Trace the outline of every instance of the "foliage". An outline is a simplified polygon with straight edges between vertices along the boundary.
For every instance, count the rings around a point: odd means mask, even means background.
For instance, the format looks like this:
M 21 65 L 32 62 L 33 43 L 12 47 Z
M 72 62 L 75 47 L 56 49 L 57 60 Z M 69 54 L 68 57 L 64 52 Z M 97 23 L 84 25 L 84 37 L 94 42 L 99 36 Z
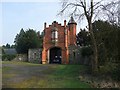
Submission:
M 5 60 L 9 61 L 13 60 L 16 56 L 17 55 L 11 54 L 6 54 L 2 46 L 2 61 L 6 61 Z M 4 46 L 4 48 L 5 48 L 5 47 Z
M 98 64 L 100 68 L 100 73 L 105 74 L 111 75 L 113 79 L 118 80 L 120 80 L 119 74 L 120 68 L 120 51 L 119 53 L 120 49 L 120 27 L 114 24 L 108 23 L 110 22 L 98 20 L 93 23 L 93 30 L 95 37 L 97 45 L 98 53 Z M 87 56 L 91 55 L 90 53 L 91 51 L 92 50 L 87 47 L 86 49 L 85 46 L 89 46 L 90 45 L 91 47 L 91 41 L 87 41 L 87 34 L 85 36 L 85 32 L 83 35 L 77 35 L 79 39 L 76 39 L 80 41 L 81 38 L 85 38 L 83 39 L 84 41 L 83 48 L 81 54 L 82 52 L 82 56 Z M 84 33 L 85 31 L 87 32 L 85 29 Z M 83 42 L 79 42 L 82 43 L 83 43 Z M 79 33 L 81 33 L 80 31 Z M 87 45 L 86 43 L 87 42 Z
M 80 29 L 80 31 L 77 35 L 76 38 L 77 36 L 77 45 L 83 46 L 87 46 L 91 44 L 90 33 L 84 29 Z
M 118 64 L 111 75 L 113 76 L 111 77 L 115 80 L 120 81 L 120 63 L 118 63 Z
M 32 29 L 27 29 L 29 30 L 25 31 L 22 29 L 21 29 L 20 33 L 16 35 L 16 37 L 14 42 L 15 42 L 16 49 L 18 53 L 27 53 L 28 51 L 28 49 L 33 48 L 38 48 L 42 47 L 42 35 L 40 35 L 38 31 L 37 33 L 36 31 Z
M 10 46 L 7 42 L 6 47 L 6 48 L 10 48 Z
M 11 45 L 7 43 L 8 44 L 1 46 L 6 49 L 12 48 L 15 48 L 15 45 Z
M 14 59 L 16 56 L 17 55 L 14 55 L 2 54 L 2 61 L 6 61 L 4 60 L 9 61 L 10 61 Z
M 5 54 L 5 52 L 3 48 L 2 49 L 2 54 Z
M 11 47 L 10 44 L 6 43 L 8 44 L 1 46 L 4 48 L 10 48 Z
M 98 55 L 99 65 L 103 65 L 107 62 L 112 61 L 110 62 L 114 62 L 118 61 L 119 53 L 119 52 L 118 48 L 120 47 L 119 42 L 119 35 L 117 34 L 120 34 L 120 27 L 119 27 L 116 25 L 110 24 L 109 22 L 105 21 L 97 20 L 99 21 L 95 21 L 93 24 L 93 27 L 95 38 L 97 42 Z M 84 29 L 85 30 L 82 30 L 78 33 L 77 38 L 77 42 L 79 42 L 78 44 L 81 46 L 91 46 L 91 39 L 87 36 L 90 36 L 86 34 L 88 33 L 89 35 L 89 32 L 88 31 Z M 89 52 L 89 50 L 86 50 L 86 52 Z
M 119 78 L 120 72 L 119 74 L 120 68 L 120 63 L 119 59 L 120 61 L 119 57 L 120 58 L 119 52 L 120 42 L 119 44 L 120 38 L 120 27 L 114 24 L 111 24 L 105 21 L 103 21 L 97 20 L 99 21 L 95 21 L 93 24 L 94 27 L 93 27 L 95 35 L 96 40 L 97 40 L 98 51 L 99 55 L 98 53 L 99 66 L 103 66 L 102 70 L 105 70 L 106 74 L 108 72 L 112 77 L 112 78 L 116 80 L 120 80 L 120 76 Z
M 103 0 L 97 2 L 97 3 L 93 1 L 95 0 L 90 0 L 89 2 L 85 2 L 88 0 L 71 0 L 73 1 L 69 0 L 63 0 L 62 3 L 62 9 L 60 11 L 60 15 L 65 13 L 66 11 L 67 13 L 67 14 L 77 17 L 81 22 L 80 18 L 81 19 L 85 18 L 88 24 L 88 27 L 87 28 L 90 34 L 91 42 L 92 42 L 91 44 L 93 52 L 93 56 L 94 58 L 92 60 L 92 69 L 93 73 L 99 72 L 98 71 L 98 55 L 97 42 L 95 38 L 95 36 L 93 32 L 93 26 L 92 21 L 93 23 L 94 19 L 100 15 L 100 17 L 100 18 L 104 18 L 105 17 L 101 17 L 102 14 L 105 14 L 102 12 L 107 12 L 107 15 L 111 14 L 111 12 L 112 6 L 114 9 L 114 6 L 119 5 L 120 1 L 116 0 L 113 1 L 115 2 L 110 1 L 112 2 L 106 3 L 102 3 Z M 114 14 L 113 12 L 112 14 Z M 110 12 L 109 12 L 108 11 L 110 11 Z
M 91 47 L 85 46 L 87 47 L 83 47 L 81 51 L 81 55 L 84 57 L 87 56 L 88 57 L 92 55 L 93 55 L 93 51 Z
M 95 35 L 95 37 L 97 41 L 98 52 L 99 54 L 98 53 L 99 57 L 99 60 L 105 62 L 105 61 L 110 62 L 108 61 L 115 62 L 118 60 L 118 44 L 117 46 L 119 38 L 118 37 L 118 32 L 120 29 L 120 27 L 116 26 L 118 25 L 113 25 L 107 22 L 102 21 L 98 20 L 99 21 L 95 21 L 93 24 L 93 27 Z

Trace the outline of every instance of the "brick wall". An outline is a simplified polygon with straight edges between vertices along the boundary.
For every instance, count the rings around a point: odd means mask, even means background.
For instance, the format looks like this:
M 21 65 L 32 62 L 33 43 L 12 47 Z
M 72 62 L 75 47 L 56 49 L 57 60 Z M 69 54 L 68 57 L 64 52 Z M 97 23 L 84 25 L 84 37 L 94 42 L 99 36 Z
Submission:
M 44 25 L 44 30 L 43 45 L 42 58 L 42 62 L 43 64 L 48 63 L 49 63 L 48 60 L 49 62 L 48 58 L 49 60 L 49 54 L 48 54 L 50 49 L 55 47 L 59 47 L 61 49 L 62 59 L 62 64 L 68 64 L 69 62 L 69 50 L 68 46 L 71 45 L 76 45 L 76 25 L 77 25 L 74 21 L 72 17 L 72 20 L 69 21 L 68 25 L 66 25 L 66 20 L 64 20 L 64 24 L 63 26 L 57 22 L 55 20 L 50 26 L 49 24 L 48 28 L 46 22 Z M 55 29 L 56 30 L 58 34 L 58 38 L 56 39 L 55 37 L 55 40 L 53 40 L 52 35 L 52 33 Z M 58 41 L 55 41 L 56 40 Z

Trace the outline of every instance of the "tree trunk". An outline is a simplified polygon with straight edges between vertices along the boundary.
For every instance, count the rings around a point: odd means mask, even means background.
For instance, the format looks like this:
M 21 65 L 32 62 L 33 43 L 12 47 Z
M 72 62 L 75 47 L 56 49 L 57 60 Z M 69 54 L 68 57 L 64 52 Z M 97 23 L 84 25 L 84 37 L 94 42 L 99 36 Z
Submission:
M 89 26 L 89 30 L 91 35 L 90 35 L 92 43 L 93 57 L 94 57 L 92 61 L 92 70 L 93 74 L 96 74 L 98 71 L 98 53 L 97 46 L 95 38 L 92 27 L 92 22 L 90 20 L 88 24 Z

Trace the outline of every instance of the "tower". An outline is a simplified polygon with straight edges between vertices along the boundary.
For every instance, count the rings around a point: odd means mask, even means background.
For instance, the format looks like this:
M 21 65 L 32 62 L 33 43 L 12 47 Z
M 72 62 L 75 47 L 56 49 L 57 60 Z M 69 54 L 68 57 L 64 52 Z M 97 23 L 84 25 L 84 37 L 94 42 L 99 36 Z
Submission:
M 77 23 L 75 22 L 73 17 L 71 15 L 71 17 L 68 23 L 68 27 L 69 33 L 68 32 L 69 40 L 69 45 L 71 46 L 72 45 L 76 45 L 76 27 Z

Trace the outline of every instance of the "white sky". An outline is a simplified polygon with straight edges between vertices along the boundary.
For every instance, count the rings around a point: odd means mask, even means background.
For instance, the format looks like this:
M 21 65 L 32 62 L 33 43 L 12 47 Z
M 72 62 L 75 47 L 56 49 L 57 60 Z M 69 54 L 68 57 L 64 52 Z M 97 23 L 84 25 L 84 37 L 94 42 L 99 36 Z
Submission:
M 65 19 L 66 19 L 68 23 L 70 17 L 65 17 L 57 16 L 58 13 L 61 7 L 59 2 L 56 1 L 58 0 L 49 0 L 49 3 L 48 0 L 43 1 L 39 0 L 40 2 L 37 2 L 38 0 L 34 0 L 34 2 L 32 2 L 33 0 L 26 1 L 28 2 L 23 2 L 20 0 L 20 2 L 14 2 L 17 0 L 2 0 L 2 3 L 0 3 L 0 7 L 2 7 L 1 12 L 2 12 L 2 16 L 0 16 L 1 17 L 0 20 L 2 20 L 1 24 L 0 25 L 2 26 L 0 32 L 0 34 L 2 34 L 0 38 L 2 37 L 2 42 L 0 42 L 0 44 L 4 45 L 8 43 L 10 44 L 14 44 L 14 39 L 17 34 L 18 33 L 19 33 L 21 28 L 25 29 L 31 28 L 37 31 L 38 31 L 42 32 L 43 28 L 44 22 L 47 22 L 47 26 L 48 25 L 52 24 L 53 21 L 56 21 L 62 24 L 62 26 Z M 79 26 L 78 24 L 77 27 Z
M 58 2 L 58 0 L 1 0 L 1 2 Z
M 63 17 L 57 15 L 61 7 L 59 0 L 1 0 L 0 3 L 0 46 L 4 44 L 4 45 L 8 43 L 10 44 L 14 44 L 14 39 L 17 34 L 18 33 L 19 33 L 21 28 L 25 29 L 25 30 L 29 28 L 36 29 L 34 30 L 42 32 L 44 26 L 43 26 L 46 21 L 48 26 L 49 25 L 54 21 L 56 21 L 62 24 L 62 26 L 65 19 L 66 19 L 68 23 L 70 17 L 63 16 Z M 82 23 L 78 23 L 77 27 L 77 31 L 78 33 L 80 28 L 84 28 L 87 24 L 86 25 L 85 21 L 80 22 Z

